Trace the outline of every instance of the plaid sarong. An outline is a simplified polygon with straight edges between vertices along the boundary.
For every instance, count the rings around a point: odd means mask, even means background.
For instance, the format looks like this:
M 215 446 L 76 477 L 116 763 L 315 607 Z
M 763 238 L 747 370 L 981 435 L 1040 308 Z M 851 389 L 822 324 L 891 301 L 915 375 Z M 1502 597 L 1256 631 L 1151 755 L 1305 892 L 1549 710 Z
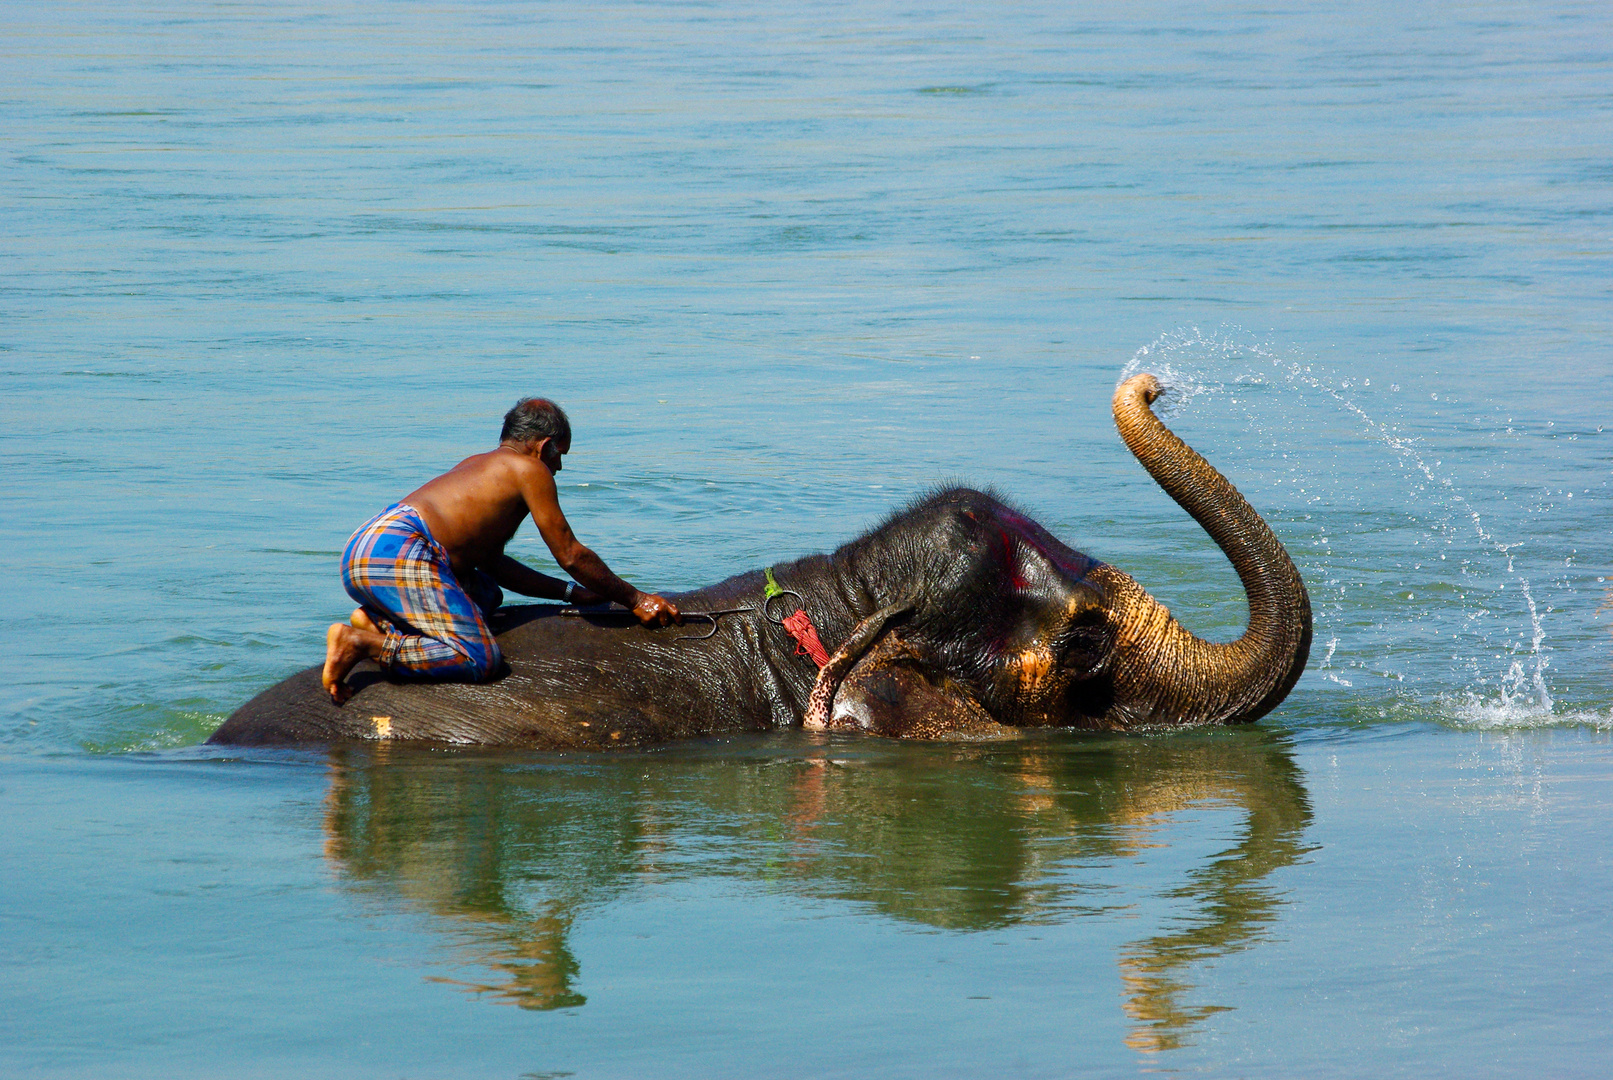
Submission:
M 490 577 L 477 569 L 463 586 L 456 577 L 447 553 L 434 539 L 416 509 L 401 502 L 386 509 L 355 532 L 344 550 L 342 573 L 345 589 L 386 634 L 379 664 L 392 675 L 409 678 L 486 680 L 500 665 L 501 653 L 486 620 L 502 601 L 502 593 Z

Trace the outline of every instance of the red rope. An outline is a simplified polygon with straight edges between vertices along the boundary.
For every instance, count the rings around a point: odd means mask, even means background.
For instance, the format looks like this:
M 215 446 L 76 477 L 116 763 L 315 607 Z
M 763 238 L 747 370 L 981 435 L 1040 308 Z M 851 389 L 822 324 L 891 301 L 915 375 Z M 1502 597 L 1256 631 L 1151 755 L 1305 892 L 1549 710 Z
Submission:
M 781 624 L 797 642 L 796 655 L 809 655 L 821 670 L 827 663 L 829 658 L 807 613 L 803 610 L 797 610 L 794 614 L 784 619 Z

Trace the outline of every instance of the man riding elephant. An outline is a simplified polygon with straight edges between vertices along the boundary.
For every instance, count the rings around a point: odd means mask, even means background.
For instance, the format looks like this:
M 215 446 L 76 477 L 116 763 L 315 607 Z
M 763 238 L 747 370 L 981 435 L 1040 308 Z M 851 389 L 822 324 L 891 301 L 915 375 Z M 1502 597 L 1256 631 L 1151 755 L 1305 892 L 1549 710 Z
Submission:
M 348 622 L 330 625 L 321 683 L 338 706 L 353 694 L 345 676 L 363 659 L 375 660 L 393 678 L 483 681 L 500 669 L 501 651 L 487 621 L 503 600 L 500 587 L 528 596 L 589 605 L 616 600 L 648 627 L 682 621 L 677 607 L 659 595 L 641 592 L 612 572 L 602 559 L 576 539 L 559 505 L 554 477 L 571 445 L 570 423 L 562 408 L 545 398 L 526 398 L 505 415 L 498 448 L 468 458 L 367 522 L 349 540 L 341 563 L 344 588 L 359 605 Z M 529 513 L 556 561 L 582 587 L 539 573 L 510 557 L 503 550 Z
M 1229 558 L 1243 586 L 1250 618 L 1242 635 L 1230 643 L 1199 639 L 1127 573 L 1069 547 L 1018 509 L 987 492 L 958 488 L 931 493 L 835 551 L 778 561 L 676 597 L 678 606 L 619 587 L 555 541 L 536 493 L 529 505 L 562 564 L 603 595 L 637 604 L 643 622 L 701 618 L 707 632 L 673 634 L 603 618 L 562 618 L 555 607 L 505 608 L 492 623 L 508 673 L 477 685 L 399 680 L 367 671 L 352 674 L 356 700 L 337 709 L 314 667 L 265 690 L 235 711 L 210 739 L 220 744 L 292 744 L 376 739 L 562 750 L 629 746 L 791 725 L 905 738 L 1001 738 L 1020 728 L 1116 729 L 1252 722 L 1282 702 L 1304 670 L 1313 631 L 1309 597 L 1298 569 L 1271 528 L 1226 478 L 1164 425 L 1151 409 L 1163 387 L 1145 372 L 1118 386 L 1111 405 L 1121 438 L 1163 490 L 1199 522 Z M 517 481 L 489 479 L 491 497 L 468 479 L 439 504 L 436 485 L 460 476 L 459 470 L 421 490 L 446 520 L 482 524 L 442 543 L 450 553 L 458 543 L 468 564 L 538 595 L 560 596 L 563 587 L 501 556 L 529 503 Z M 558 452 L 539 437 L 469 460 L 490 471 Z M 333 629 L 333 653 L 349 637 Z M 385 662 L 379 635 L 366 639 Z

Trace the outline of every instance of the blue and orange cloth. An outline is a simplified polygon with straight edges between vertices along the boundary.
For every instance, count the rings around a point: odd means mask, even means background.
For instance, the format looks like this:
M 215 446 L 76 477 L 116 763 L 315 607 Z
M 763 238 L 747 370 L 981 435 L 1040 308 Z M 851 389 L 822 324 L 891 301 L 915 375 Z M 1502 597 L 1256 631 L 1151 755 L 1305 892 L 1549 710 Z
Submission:
M 388 673 L 401 678 L 485 680 L 500 666 L 501 653 L 487 620 L 502 602 L 502 592 L 488 574 L 474 569 L 464 583 L 456 576 L 447 553 L 435 539 L 415 508 L 401 502 L 387 508 L 356 531 L 345 548 L 342 563 L 343 587 L 386 635 L 379 663 Z

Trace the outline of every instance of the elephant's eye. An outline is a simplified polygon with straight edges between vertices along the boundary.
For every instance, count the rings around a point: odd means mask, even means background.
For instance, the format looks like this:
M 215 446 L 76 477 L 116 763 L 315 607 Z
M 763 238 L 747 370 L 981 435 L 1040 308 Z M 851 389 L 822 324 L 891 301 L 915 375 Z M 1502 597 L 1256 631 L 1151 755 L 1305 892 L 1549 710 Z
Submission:
M 1095 672 L 1111 649 L 1111 635 L 1107 622 L 1100 612 L 1093 612 L 1080 617 L 1069 625 L 1060 638 L 1060 666 L 1078 676 Z

